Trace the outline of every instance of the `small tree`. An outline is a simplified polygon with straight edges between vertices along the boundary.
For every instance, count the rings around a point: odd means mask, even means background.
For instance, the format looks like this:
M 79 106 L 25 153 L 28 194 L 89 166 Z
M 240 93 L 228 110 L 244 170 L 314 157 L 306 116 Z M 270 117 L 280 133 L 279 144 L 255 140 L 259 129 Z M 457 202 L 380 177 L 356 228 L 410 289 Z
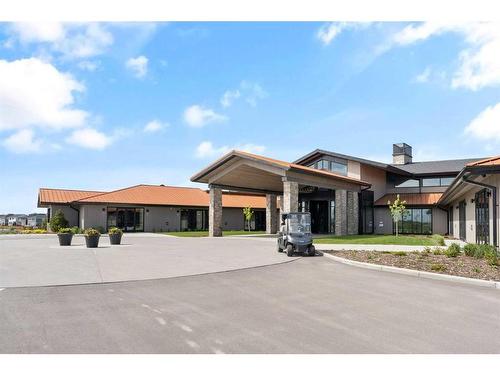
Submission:
M 406 211 L 406 201 L 404 201 L 400 200 L 400 198 L 399 194 L 398 194 L 395 201 L 391 204 L 390 200 L 388 201 L 388 205 L 391 212 L 391 215 L 395 224 L 396 230 L 396 236 L 398 236 L 399 230 L 398 225 L 399 227 L 399 222 Z
M 247 223 L 248 228 L 249 232 L 251 230 L 250 225 L 252 219 L 254 214 L 254 212 L 251 207 L 244 207 L 243 210 L 244 217 Z
M 51 231 L 56 232 L 56 233 L 62 228 L 68 227 L 68 222 L 66 218 L 65 218 L 63 213 L 59 208 L 50 220 L 49 223 Z

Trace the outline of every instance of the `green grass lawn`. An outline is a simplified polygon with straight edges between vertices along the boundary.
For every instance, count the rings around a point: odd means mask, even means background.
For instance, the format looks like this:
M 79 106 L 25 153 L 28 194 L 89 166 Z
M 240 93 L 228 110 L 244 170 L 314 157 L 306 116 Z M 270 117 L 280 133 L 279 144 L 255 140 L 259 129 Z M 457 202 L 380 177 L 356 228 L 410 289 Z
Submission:
M 179 237 L 207 237 L 208 235 L 208 231 L 182 231 L 178 232 L 163 232 L 163 234 L 171 235 Z M 232 230 L 230 231 L 223 231 L 223 236 L 247 235 L 250 234 L 265 234 L 265 231 L 254 231 L 248 232 L 250 231 L 236 230 Z
M 396 245 L 412 245 L 431 246 L 444 245 L 442 236 L 438 235 L 427 236 L 425 235 L 400 235 L 396 237 L 395 235 L 348 235 L 344 236 L 337 236 L 325 237 L 314 239 L 314 243 L 323 244 L 367 244 Z

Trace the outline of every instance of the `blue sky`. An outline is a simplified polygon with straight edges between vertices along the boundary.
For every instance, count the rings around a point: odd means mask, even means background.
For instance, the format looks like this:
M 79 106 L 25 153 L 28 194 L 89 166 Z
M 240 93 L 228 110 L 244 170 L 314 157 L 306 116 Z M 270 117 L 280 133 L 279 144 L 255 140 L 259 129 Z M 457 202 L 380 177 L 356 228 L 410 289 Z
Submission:
M 293 160 L 314 149 L 319 148 L 389 162 L 392 143 L 404 141 L 414 146 L 414 161 L 500 154 L 500 29 L 498 24 L 367 23 L 302 23 L 244 23 L 0 24 L 0 213 L 35 211 L 38 187 L 111 190 L 141 183 L 188 185 L 190 176 L 229 149 L 238 148 L 286 160 Z

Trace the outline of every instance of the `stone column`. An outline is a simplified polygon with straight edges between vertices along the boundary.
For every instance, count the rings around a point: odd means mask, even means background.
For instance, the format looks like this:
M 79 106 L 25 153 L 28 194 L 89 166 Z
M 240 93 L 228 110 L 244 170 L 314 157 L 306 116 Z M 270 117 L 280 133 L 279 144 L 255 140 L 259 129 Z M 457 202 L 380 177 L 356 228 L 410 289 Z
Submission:
M 335 235 L 347 235 L 347 190 L 335 190 Z
M 210 187 L 209 195 L 210 199 L 209 206 L 209 237 L 218 237 L 222 236 L 222 191 L 220 188 Z
M 266 194 L 266 234 L 273 234 L 277 233 L 278 222 L 277 203 L 277 199 L 276 195 L 272 194 Z
M 298 212 L 298 183 L 290 181 L 283 181 L 283 213 L 294 212 Z
M 347 194 L 347 234 L 352 235 L 358 235 L 359 217 L 359 211 L 358 196 L 357 192 L 348 191 Z

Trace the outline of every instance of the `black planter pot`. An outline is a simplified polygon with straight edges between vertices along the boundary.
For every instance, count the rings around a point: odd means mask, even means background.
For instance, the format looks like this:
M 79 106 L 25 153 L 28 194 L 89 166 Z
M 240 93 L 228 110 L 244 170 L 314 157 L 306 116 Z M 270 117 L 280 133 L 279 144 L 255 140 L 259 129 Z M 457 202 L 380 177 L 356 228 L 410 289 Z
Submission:
M 73 233 L 57 233 L 58 237 L 60 246 L 71 246 L 72 239 L 73 235 Z
M 97 248 L 98 246 L 100 236 L 85 236 L 86 246 L 88 248 Z
M 109 234 L 110 244 L 113 245 L 120 245 L 121 241 L 122 235 L 121 233 L 117 233 L 113 234 Z

